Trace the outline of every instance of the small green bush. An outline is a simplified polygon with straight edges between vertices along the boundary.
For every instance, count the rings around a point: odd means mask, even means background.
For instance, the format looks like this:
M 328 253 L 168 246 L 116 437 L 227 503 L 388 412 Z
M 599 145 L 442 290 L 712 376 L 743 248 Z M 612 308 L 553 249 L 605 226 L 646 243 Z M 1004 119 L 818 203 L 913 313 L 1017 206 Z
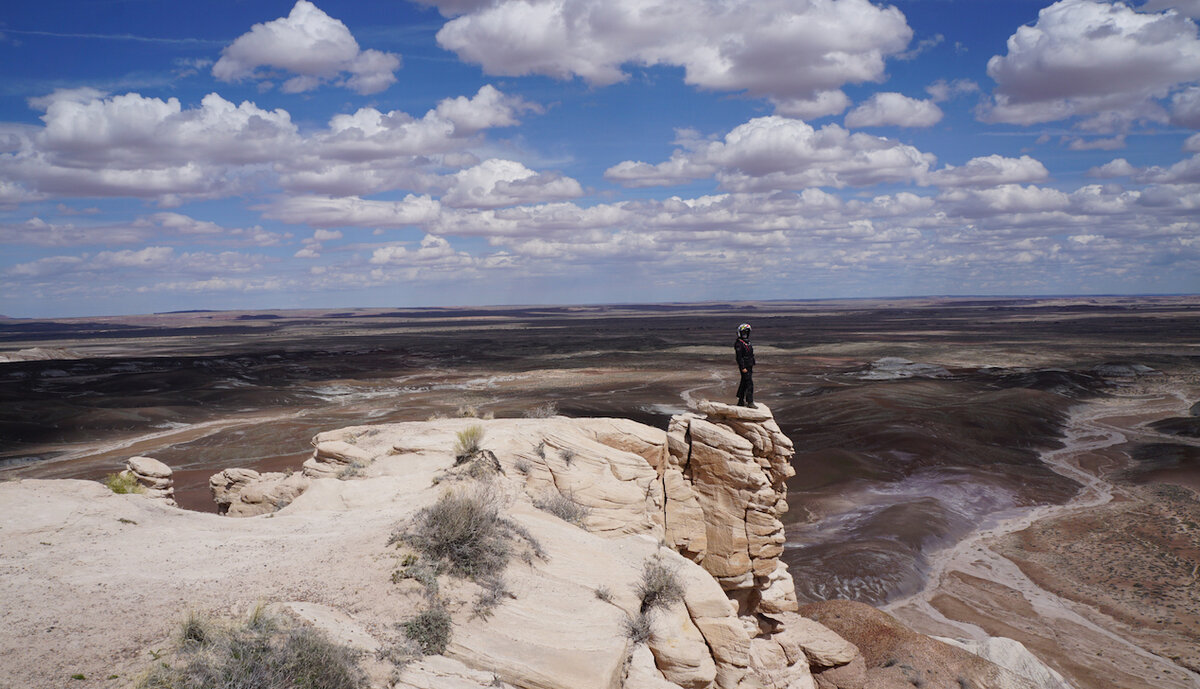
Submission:
M 456 434 L 456 441 L 454 449 L 457 462 L 462 463 L 473 456 L 480 451 L 484 433 L 483 427 L 479 425 L 472 425 L 461 431 Z
M 321 633 L 308 627 L 288 627 L 259 615 L 259 619 L 243 625 L 226 627 L 191 616 L 184 623 L 181 636 L 185 641 L 179 648 L 175 664 L 159 663 L 137 683 L 139 689 L 360 689 L 367 685 L 366 675 L 359 666 L 357 654 L 349 648 L 333 643 Z M 195 637 L 201 628 L 205 630 L 203 644 Z
M 406 636 L 420 647 L 421 651 L 427 655 L 439 655 L 445 652 L 451 637 L 452 629 L 451 617 L 444 607 L 435 604 L 404 624 L 403 628 Z
M 682 601 L 684 597 L 684 590 L 676 571 L 667 567 L 660 559 L 656 558 L 645 561 L 643 568 L 642 577 L 635 589 L 635 593 L 641 601 L 641 613 L 647 613 L 657 608 L 666 607 L 672 603 Z
M 533 501 L 534 506 L 577 526 L 584 527 L 587 518 L 590 514 L 590 508 L 575 501 L 573 496 L 552 491 L 548 491 Z
M 103 482 L 109 489 L 118 494 L 144 493 L 145 489 L 137 480 L 137 479 L 130 471 L 123 471 L 106 475 Z

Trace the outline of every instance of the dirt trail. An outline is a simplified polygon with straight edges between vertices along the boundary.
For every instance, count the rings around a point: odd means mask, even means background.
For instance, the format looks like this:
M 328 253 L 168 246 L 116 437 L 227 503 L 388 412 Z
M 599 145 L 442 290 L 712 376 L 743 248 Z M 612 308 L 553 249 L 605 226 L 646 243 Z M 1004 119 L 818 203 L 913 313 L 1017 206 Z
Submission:
M 1155 419 L 1186 413 L 1186 397 L 1178 391 L 1163 391 L 1150 394 L 1096 400 L 1074 409 L 1066 427 L 1063 448 L 1045 452 L 1042 459 L 1057 472 L 1080 483 L 1083 487 L 1070 503 L 1008 512 L 953 546 L 933 555 L 926 588 L 918 594 L 892 602 L 885 609 L 924 633 L 974 639 L 998 635 L 1011 636 L 1023 642 L 1082 689 L 1103 686 L 1137 686 L 1190 689 L 1200 688 L 1200 675 L 1144 649 L 1134 640 L 1137 632 L 1102 611 L 1047 591 L 995 548 L 997 540 L 1048 519 L 1087 512 L 1118 500 L 1140 499 L 1105 479 L 1106 474 L 1123 463 L 1124 454 L 1111 449 L 1126 442 L 1131 435 L 1145 433 L 1141 426 Z M 1112 664 L 1129 670 L 1134 677 L 1146 679 L 1145 684 L 1131 684 L 1128 675 L 1118 684 L 1093 684 L 1086 679 L 1093 674 L 1080 668 L 1082 655 L 1085 666 Z

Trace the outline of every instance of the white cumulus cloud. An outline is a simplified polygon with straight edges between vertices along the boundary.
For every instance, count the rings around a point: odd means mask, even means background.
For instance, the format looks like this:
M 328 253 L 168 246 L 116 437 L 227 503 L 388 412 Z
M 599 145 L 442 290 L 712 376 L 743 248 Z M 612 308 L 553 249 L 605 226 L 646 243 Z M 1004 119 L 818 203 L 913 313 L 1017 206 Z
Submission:
M 293 75 L 283 83 L 282 90 L 291 93 L 313 90 L 324 83 L 334 82 L 362 94 L 379 93 L 395 82 L 394 73 L 401 65 L 400 56 L 375 50 L 362 50 L 344 23 L 331 17 L 307 0 L 298 0 L 288 16 L 255 25 L 223 50 L 221 57 L 212 67 L 213 76 L 223 81 L 232 82 L 248 79 L 264 80 L 271 76 L 271 70 L 280 70 Z
M 537 173 L 517 161 L 489 159 L 471 168 L 460 171 L 453 176 L 452 187 L 440 198 L 443 205 L 455 207 L 493 208 L 529 203 L 574 198 L 582 195 L 583 191 L 577 180 L 552 173 Z
M 467 61 L 480 64 L 486 73 L 510 76 L 542 74 L 558 78 L 579 77 L 595 85 L 608 85 L 628 78 L 623 65 L 667 65 L 684 67 L 686 83 L 706 89 L 741 92 L 772 99 L 784 106 L 783 114 L 832 113 L 841 101 L 838 91 L 844 84 L 882 81 L 885 58 L 903 51 L 913 35 L 903 14 L 896 7 L 875 5 L 867 0 L 734 0 L 718 3 L 695 0 L 498 0 L 486 3 L 457 0 L 426 0 L 448 15 L 457 15 L 438 32 L 438 43 Z
M 935 156 L 890 139 L 851 132 L 832 124 L 817 129 L 804 121 L 776 116 L 753 119 L 731 130 L 722 141 L 690 142 L 691 150 L 678 150 L 669 161 L 655 165 L 627 160 L 606 170 L 605 178 L 630 186 L 682 183 L 689 180 L 714 176 L 725 189 L 736 191 L 758 191 L 774 189 L 799 189 L 816 186 L 844 187 L 919 180 L 935 162 Z
M 1022 26 L 1007 41 L 1007 55 L 991 57 L 986 72 L 997 84 L 992 103 L 979 111 L 984 121 L 1029 124 L 1059 120 L 1080 116 L 1095 116 L 1094 128 L 1112 129 L 1138 119 L 1164 122 L 1166 114 L 1154 100 L 1167 97 L 1174 88 L 1200 79 L 1200 41 L 1194 21 L 1176 12 L 1157 14 L 1139 13 L 1123 2 L 1112 3 L 1099 0 L 1061 0 L 1039 11 L 1038 21 L 1032 26 Z
M 880 92 L 872 95 L 869 99 L 852 110 L 845 118 L 844 123 L 846 127 L 855 128 L 893 125 L 903 127 L 929 127 L 940 122 L 944 115 L 941 109 L 932 101 L 911 98 L 895 92 Z
M 941 187 L 986 187 L 1007 184 L 1018 184 L 1045 181 L 1049 176 L 1049 172 L 1041 162 L 1027 155 L 1016 158 L 1010 158 L 994 154 L 971 159 L 961 167 L 950 166 L 932 173 L 928 177 L 928 182 Z
M 1088 170 L 1087 175 L 1091 177 L 1106 178 L 1110 178 L 1134 175 L 1137 169 L 1124 158 L 1117 158 L 1101 166 L 1094 167 Z

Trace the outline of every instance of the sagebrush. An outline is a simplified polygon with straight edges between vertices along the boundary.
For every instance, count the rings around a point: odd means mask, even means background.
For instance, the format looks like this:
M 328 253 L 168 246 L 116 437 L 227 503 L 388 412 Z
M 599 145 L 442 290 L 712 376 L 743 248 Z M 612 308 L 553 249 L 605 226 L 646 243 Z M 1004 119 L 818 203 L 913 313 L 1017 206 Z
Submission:
M 590 508 L 577 502 L 572 495 L 560 493 L 556 491 L 548 491 L 533 500 L 534 506 L 577 526 L 585 527 L 586 520 L 591 512 Z
M 657 608 L 667 607 L 674 602 L 681 602 L 684 598 L 684 590 L 676 570 L 670 568 L 657 558 L 647 560 L 644 564 L 641 578 L 634 591 L 641 602 L 640 609 L 642 613 L 647 613 Z
M 404 542 L 425 556 L 442 565 L 452 574 L 470 579 L 495 576 L 505 569 L 512 557 L 519 554 L 521 542 L 534 555 L 542 557 L 540 545 L 525 529 L 501 513 L 501 501 L 497 489 L 490 484 L 479 484 L 458 490 L 446 492 L 433 504 L 418 511 L 408 525 L 395 533 L 390 542 Z
M 452 626 L 450 615 L 442 605 L 436 603 L 402 625 L 407 638 L 419 646 L 422 652 L 427 655 L 439 655 L 445 652 L 451 638 Z
M 288 625 L 268 616 L 257 614 L 250 622 L 238 625 L 224 625 L 192 615 L 185 622 L 181 631 L 181 641 L 173 663 L 160 663 L 136 684 L 139 689 L 360 689 L 367 686 L 367 679 L 359 664 L 358 653 L 334 642 L 315 629 Z

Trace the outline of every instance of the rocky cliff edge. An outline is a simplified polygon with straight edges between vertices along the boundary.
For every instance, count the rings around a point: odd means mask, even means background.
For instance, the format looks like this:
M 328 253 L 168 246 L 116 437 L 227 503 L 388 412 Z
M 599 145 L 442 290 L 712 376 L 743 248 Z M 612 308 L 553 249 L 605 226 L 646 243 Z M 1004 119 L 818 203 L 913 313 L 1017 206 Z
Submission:
M 622 687 L 709 689 L 852 689 L 893 686 L 885 677 L 871 677 L 857 646 L 797 611 L 793 582 L 780 557 L 793 446 L 763 404 L 751 409 L 703 401 L 694 412 L 673 417 L 666 432 L 623 419 L 461 419 L 345 428 L 316 436 L 313 456 L 298 473 L 269 475 L 235 468 L 214 475 L 210 484 L 224 516 L 187 512 L 141 495 L 115 495 L 99 484 L 81 481 L 19 481 L 0 485 L 0 533 L 4 534 L 0 594 L 7 601 L 0 653 L 13 660 L 4 679 L 15 686 L 42 686 L 48 677 L 115 677 L 127 685 L 168 643 L 185 610 L 231 612 L 270 602 L 366 653 L 374 686 L 439 689 L 509 686 L 533 689 L 611 689 Z M 537 544 L 538 556 L 505 567 L 500 601 L 480 615 L 478 583 L 442 574 L 435 585 L 453 621 L 453 638 L 444 652 L 389 671 L 380 659 L 403 640 L 402 624 L 427 604 L 429 588 L 399 574 L 416 556 L 392 537 L 441 497 L 479 485 L 500 496 L 505 516 Z M 648 612 L 638 586 L 650 563 L 671 573 L 683 593 Z M 557 499 L 578 507 L 569 522 L 548 506 Z M 629 621 L 642 616 L 650 625 L 644 637 L 629 633 Z M 1035 686 L 1000 669 L 1004 688 Z M 82 679 L 72 686 L 114 686 L 111 680 Z M 481 435 L 476 446 L 463 449 L 463 433 Z

